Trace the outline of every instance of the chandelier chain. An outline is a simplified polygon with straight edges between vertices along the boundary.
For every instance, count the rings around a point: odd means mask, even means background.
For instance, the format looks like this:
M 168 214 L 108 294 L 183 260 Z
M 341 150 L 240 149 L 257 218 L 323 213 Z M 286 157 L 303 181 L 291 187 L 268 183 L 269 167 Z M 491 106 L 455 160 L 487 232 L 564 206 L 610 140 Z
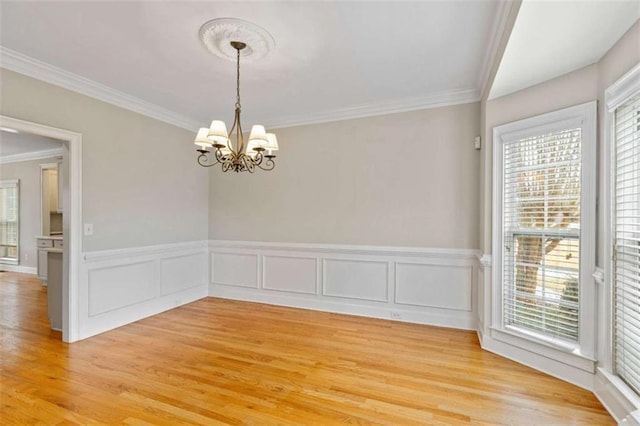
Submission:
M 235 107 L 239 109 L 241 109 L 240 98 L 240 49 L 236 49 L 237 51 L 237 97 Z

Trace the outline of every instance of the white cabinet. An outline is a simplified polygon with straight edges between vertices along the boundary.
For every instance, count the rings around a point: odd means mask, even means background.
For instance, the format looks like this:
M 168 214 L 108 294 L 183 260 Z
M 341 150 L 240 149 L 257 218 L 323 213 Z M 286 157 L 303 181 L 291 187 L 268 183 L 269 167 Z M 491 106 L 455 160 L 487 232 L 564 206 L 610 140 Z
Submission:
M 49 198 L 49 212 L 61 212 L 61 207 L 60 202 L 61 200 L 59 196 L 60 191 L 59 186 L 59 173 L 57 169 L 50 169 L 48 175 L 49 181 L 47 186 L 48 190 Z

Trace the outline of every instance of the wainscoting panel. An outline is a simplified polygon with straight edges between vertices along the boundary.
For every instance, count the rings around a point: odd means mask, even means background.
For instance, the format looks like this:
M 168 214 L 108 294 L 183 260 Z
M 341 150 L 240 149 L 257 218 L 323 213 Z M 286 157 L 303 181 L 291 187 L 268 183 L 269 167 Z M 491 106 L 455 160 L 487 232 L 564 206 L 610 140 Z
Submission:
M 156 271 L 156 265 L 152 260 L 140 263 L 128 264 L 90 270 L 88 274 L 88 287 L 89 317 L 146 301 L 155 298 L 158 293 Z
M 471 300 L 473 279 L 472 274 L 473 266 L 438 265 L 419 263 L 398 263 L 396 265 L 396 289 L 395 300 L 397 304 L 402 304 L 458 310 L 471 311 Z
M 212 262 L 212 281 L 216 284 L 233 286 L 258 288 L 258 256 L 255 254 L 247 254 L 223 252 L 216 252 L 211 254 Z
M 270 290 L 284 291 L 307 294 L 316 294 L 318 287 L 318 262 L 316 258 L 287 256 L 279 256 L 269 255 L 263 257 L 263 288 Z
M 191 242 L 84 253 L 81 270 L 79 298 L 79 338 L 82 339 L 115 328 L 207 296 L 207 275 L 208 251 L 207 242 Z
M 388 301 L 388 289 L 389 285 L 388 278 L 389 267 L 387 262 L 363 260 L 331 259 L 324 259 L 323 264 L 323 295 L 328 296 L 348 298 L 375 301 Z
M 161 259 L 161 294 L 166 295 L 198 286 L 207 281 L 207 257 L 205 253 L 187 255 L 176 257 Z
M 396 320 L 475 330 L 477 321 L 476 302 L 476 285 L 478 266 L 477 250 L 359 246 L 290 243 L 277 243 L 211 240 L 212 277 L 209 287 L 210 296 Z

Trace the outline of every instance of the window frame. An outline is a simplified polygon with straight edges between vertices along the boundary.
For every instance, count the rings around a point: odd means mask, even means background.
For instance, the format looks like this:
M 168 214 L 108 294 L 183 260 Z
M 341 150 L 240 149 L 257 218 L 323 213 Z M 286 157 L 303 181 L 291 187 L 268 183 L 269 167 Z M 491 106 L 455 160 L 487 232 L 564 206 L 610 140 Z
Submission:
M 16 228 L 16 244 L 15 248 L 16 252 L 16 257 L 0 257 L 0 264 L 18 265 L 20 261 L 20 193 L 20 184 L 19 179 L 8 179 L 6 180 L 0 180 L 0 188 L 15 188 L 16 194 L 16 216 L 17 214 L 15 230 Z
M 596 170 L 597 102 L 593 101 L 579 105 L 494 127 L 493 132 L 493 174 L 492 253 L 493 262 L 492 273 L 492 337 L 504 342 L 544 356 L 551 356 L 568 364 L 592 373 L 595 367 L 596 345 L 596 289 L 593 277 L 595 269 L 596 217 Z M 535 332 L 505 325 L 503 304 L 504 292 L 503 278 L 505 234 L 503 228 L 503 163 L 504 145 L 509 142 L 529 137 L 537 136 L 576 127 L 581 127 L 581 169 L 580 254 L 579 281 L 580 285 L 579 308 L 579 338 L 577 344 L 571 343 Z
M 606 377 L 628 406 L 634 406 L 636 410 L 640 410 L 640 396 L 615 374 L 614 355 L 615 316 L 614 261 L 614 246 L 616 241 L 614 229 L 615 217 L 615 188 L 616 168 L 615 155 L 616 151 L 615 124 L 615 113 L 616 109 L 632 98 L 640 94 L 640 63 L 639 63 L 605 90 L 604 109 L 604 162 L 603 166 L 604 186 L 603 196 L 604 238 L 604 284 L 602 313 L 608 324 L 601 331 L 601 339 L 603 343 L 599 349 L 599 356 L 604 377 Z

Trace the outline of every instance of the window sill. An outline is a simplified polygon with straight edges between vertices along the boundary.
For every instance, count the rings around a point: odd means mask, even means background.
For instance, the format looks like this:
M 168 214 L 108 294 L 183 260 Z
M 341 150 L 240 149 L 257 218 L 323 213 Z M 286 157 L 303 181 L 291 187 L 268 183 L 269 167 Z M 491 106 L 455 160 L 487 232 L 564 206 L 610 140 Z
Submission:
M 496 340 L 508 344 L 533 353 L 591 373 L 595 373 L 596 360 L 579 352 L 579 350 L 569 344 L 563 344 L 553 341 L 547 341 L 522 332 L 518 330 L 503 328 L 491 328 L 491 336 Z

